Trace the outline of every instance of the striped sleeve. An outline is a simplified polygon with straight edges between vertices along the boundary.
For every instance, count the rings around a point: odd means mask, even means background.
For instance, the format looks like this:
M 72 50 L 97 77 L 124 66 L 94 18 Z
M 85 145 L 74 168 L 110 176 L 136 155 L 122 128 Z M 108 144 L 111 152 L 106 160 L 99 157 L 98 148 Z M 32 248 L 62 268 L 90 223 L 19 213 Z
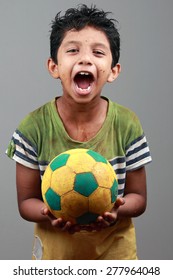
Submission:
M 116 157 L 110 160 L 109 161 L 113 168 L 117 176 L 118 182 L 118 196 L 122 196 L 124 193 L 125 182 L 126 172 L 126 165 L 125 158 L 124 156 L 120 157 L 122 156 L 118 157 Z
M 6 153 L 10 158 L 15 160 L 17 162 L 27 167 L 34 169 L 39 169 L 39 167 L 37 157 L 37 150 L 29 140 L 18 130 L 16 130 L 13 135 L 8 147 Z
M 126 149 L 126 171 L 129 171 L 137 169 L 148 163 L 152 161 L 150 153 L 149 148 L 145 135 L 143 133 L 143 135 L 134 140 Z

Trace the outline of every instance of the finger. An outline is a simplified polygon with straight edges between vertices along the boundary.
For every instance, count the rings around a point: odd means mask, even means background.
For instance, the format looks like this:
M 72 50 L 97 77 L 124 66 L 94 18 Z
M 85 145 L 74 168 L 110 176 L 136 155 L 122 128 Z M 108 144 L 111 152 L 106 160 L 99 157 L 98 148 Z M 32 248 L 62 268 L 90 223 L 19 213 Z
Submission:
M 41 214 L 45 216 L 48 216 L 50 218 L 48 219 L 55 220 L 56 219 L 54 215 L 51 213 L 47 207 L 45 207 L 41 209 Z
M 79 225 L 72 225 L 68 228 L 68 232 L 71 234 L 73 234 L 80 231 L 81 230 Z
M 111 212 L 113 213 L 107 212 L 106 212 L 103 217 L 105 218 L 103 219 L 109 223 L 109 225 L 113 223 L 117 220 L 117 216 L 116 212 Z
M 96 224 L 92 223 L 88 225 L 82 225 L 81 229 L 84 230 L 85 230 L 89 232 L 91 232 L 95 230 L 95 225 Z
M 41 214 L 44 215 L 48 215 L 49 209 L 47 207 L 43 207 L 41 210 Z
M 103 228 L 108 227 L 110 222 L 109 219 L 109 215 L 110 213 L 109 212 L 105 212 L 103 216 L 99 216 L 97 219 L 97 222 L 95 223 L 95 227 L 102 229 Z
M 55 219 L 55 218 L 51 220 L 52 226 L 55 226 L 59 228 L 63 228 L 65 225 L 65 223 L 62 219 L 62 218 Z
M 114 208 L 119 208 L 117 207 L 121 206 L 125 204 L 125 202 L 124 198 L 120 197 L 118 197 L 114 205 Z
M 73 232 L 72 228 L 71 230 L 72 225 L 70 221 L 64 222 L 66 221 L 62 220 L 58 219 L 58 220 L 52 222 L 54 226 L 55 226 L 60 230 L 63 232 L 67 231 L 65 232 L 70 232 L 70 230 L 72 234 Z

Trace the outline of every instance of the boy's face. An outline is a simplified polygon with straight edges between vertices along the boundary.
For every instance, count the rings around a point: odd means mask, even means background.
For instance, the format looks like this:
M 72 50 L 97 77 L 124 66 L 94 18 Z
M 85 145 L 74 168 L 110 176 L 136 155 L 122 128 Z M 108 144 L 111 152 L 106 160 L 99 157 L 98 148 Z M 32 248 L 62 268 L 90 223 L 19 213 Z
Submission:
M 120 71 L 120 65 L 118 64 L 113 68 L 111 68 L 112 62 L 112 56 L 109 42 L 104 32 L 88 26 L 83 29 L 79 31 L 73 30 L 68 31 L 65 36 L 58 50 L 57 54 L 57 58 L 58 64 L 55 64 L 50 58 L 48 61 L 48 68 L 51 74 L 55 78 L 59 78 L 62 84 L 63 92 L 64 97 L 72 98 L 75 102 L 82 103 L 88 102 L 97 96 L 100 97 L 101 91 L 103 87 L 106 82 L 111 82 L 116 79 Z

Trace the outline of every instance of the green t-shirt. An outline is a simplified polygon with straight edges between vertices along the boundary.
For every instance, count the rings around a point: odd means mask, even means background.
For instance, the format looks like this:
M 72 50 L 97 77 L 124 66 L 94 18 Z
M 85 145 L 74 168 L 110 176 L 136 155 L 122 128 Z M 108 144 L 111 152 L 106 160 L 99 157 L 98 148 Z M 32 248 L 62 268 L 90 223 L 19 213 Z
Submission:
M 84 148 L 93 150 L 103 155 L 112 165 L 117 175 L 118 181 L 118 195 L 123 197 L 125 185 L 126 172 L 139 168 L 151 161 L 150 151 L 142 128 L 138 117 L 130 110 L 118 104 L 108 100 L 108 109 L 107 116 L 101 128 L 93 138 L 86 142 L 80 142 L 72 139 L 66 131 L 62 121 L 57 112 L 55 99 L 27 115 L 15 131 L 7 149 L 7 155 L 11 158 L 27 167 L 40 170 L 41 178 L 50 161 L 59 154 L 67 150 L 77 148 Z M 77 233 L 73 235 L 58 233 L 48 224 L 36 225 L 34 252 L 38 253 L 33 253 L 36 258 L 61 259 L 136 259 L 136 247 L 134 227 L 130 219 L 123 219 L 114 226 L 100 232 L 86 233 L 88 232 Z M 55 244 L 60 249 L 55 251 Z M 123 238 L 118 235 L 123 233 Z M 77 248 L 81 251 L 76 253 Z M 127 245 L 131 250 L 127 249 Z

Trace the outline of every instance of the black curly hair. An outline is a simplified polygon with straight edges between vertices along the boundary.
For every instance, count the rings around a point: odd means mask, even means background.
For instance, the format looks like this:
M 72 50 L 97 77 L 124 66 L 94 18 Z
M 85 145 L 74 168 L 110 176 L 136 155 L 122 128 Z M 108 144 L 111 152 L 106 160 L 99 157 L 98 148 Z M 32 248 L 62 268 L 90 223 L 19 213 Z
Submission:
M 56 15 L 54 20 L 52 21 L 50 39 L 50 55 L 54 62 L 57 63 L 57 52 L 60 45 L 67 31 L 74 29 L 79 31 L 80 30 L 87 26 L 91 26 L 99 30 L 103 31 L 106 35 L 109 41 L 112 55 L 112 68 L 118 63 L 120 54 L 120 36 L 118 30 L 116 26 L 117 22 L 115 19 L 111 19 L 107 17 L 111 12 L 105 12 L 96 8 L 95 6 L 91 6 L 89 9 L 86 5 L 82 4 L 75 8 L 69 8 L 62 17 L 60 12 Z

